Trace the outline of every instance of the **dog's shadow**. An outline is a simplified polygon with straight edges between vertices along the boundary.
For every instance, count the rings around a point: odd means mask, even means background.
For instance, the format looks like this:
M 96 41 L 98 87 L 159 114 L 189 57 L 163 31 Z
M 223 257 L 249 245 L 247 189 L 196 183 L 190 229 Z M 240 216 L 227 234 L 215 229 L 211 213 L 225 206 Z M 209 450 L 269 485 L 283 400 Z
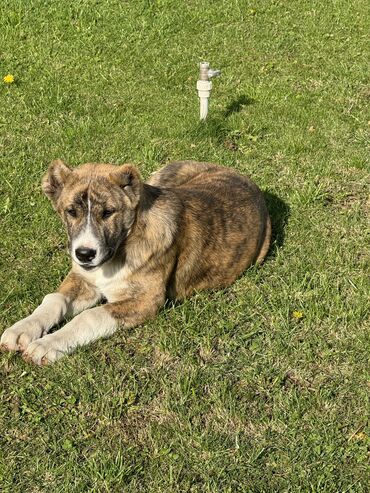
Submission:
M 268 191 L 264 191 L 264 195 L 268 211 L 271 219 L 272 229 L 271 246 L 265 259 L 275 256 L 277 250 L 284 245 L 285 237 L 285 232 L 290 214 L 290 206 L 287 204 L 275 194 Z

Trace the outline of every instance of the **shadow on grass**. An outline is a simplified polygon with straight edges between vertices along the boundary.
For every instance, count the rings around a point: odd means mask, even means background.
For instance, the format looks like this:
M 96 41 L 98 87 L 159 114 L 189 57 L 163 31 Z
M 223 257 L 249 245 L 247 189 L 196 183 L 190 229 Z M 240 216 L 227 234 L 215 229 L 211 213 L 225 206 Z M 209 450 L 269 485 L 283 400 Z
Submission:
M 268 254 L 266 258 L 268 258 L 275 255 L 277 249 L 281 247 L 284 243 L 286 226 L 290 215 L 290 206 L 287 204 L 275 194 L 268 191 L 264 191 L 264 195 L 266 202 L 267 208 L 269 212 L 271 220 L 272 226 L 272 231 L 271 246 Z
M 254 103 L 254 99 L 251 98 L 245 95 L 240 95 L 238 98 L 230 102 L 226 108 L 223 114 L 224 117 L 229 117 L 231 114 L 241 112 L 245 106 L 248 106 Z

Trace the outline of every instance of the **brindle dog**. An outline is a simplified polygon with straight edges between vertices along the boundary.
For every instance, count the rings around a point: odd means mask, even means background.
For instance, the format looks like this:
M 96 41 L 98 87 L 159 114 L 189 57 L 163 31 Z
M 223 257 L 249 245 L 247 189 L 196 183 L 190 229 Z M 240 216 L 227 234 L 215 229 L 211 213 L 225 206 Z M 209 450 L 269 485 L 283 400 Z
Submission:
M 51 164 L 42 184 L 44 191 L 61 217 L 67 229 L 72 260 L 72 269 L 57 291 L 46 296 L 40 306 L 28 317 L 18 322 L 3 333 L 0 344 L 3 349 L 22 351 L 24 358 L 38 364 L 53 362 L 80 346 L 102 337 L 111 335 L 120 327 L 133 327 L 154 316 L 167 298 L 181 299 L 198 290 L 228 286 L 251 264 L 262 262 L 269 248 L 271 232 L 271 224 L 262 193 L 252 181 L 232 170 L 212 164 L 189 161 L 173 162 L 152 176 L 147 183 L 143 183 L 136 168 L 132 165 L 86 164 L 72 170 L 59 160 Z M 58 331 L 48 334 L 51 328 L 70 315 L 75 317 Z M 104 299 L 107 303 L 91 308 Z

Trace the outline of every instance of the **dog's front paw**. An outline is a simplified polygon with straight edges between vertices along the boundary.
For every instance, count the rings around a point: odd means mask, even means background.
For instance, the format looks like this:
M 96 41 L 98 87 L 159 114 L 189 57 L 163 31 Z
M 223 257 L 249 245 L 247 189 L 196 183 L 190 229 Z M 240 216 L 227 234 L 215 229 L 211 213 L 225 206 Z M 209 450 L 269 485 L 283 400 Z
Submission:
M 35 341 L 31 343 L 23 354 L 23 358 L 28 362 L 32 362 L 38 365 L 45 365 L 56 361 L 62 357 L 65 353 L 58 348 L 57 339 L 51 335 L 50 335 Z
M 42 328 L 37 319 L 27 318 L 18 322 L 11 327 L 5 330 L 0 339 L 0 349 L 7 351 L 24 351 L 32 341 L 36 340 L 42 336 Z

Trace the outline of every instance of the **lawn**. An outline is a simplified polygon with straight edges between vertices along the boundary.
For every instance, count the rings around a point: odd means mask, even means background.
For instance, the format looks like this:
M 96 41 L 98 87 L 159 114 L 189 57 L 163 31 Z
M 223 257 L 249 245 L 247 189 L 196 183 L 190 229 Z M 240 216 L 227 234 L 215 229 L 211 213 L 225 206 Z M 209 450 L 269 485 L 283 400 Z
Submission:
M 234 493 L 239 492 L 370 492 L 369 443 L 369 228 L 369 147 L 368 22 L 370 10 L 367 0 L 222 1 L 122 0 L 3 0 L 0 11 L 0 332 L 32 311 L 47 293 L 54 291 L 69 269 L 64 229 L 40 189 L 40 179 L 52 159 L 61 158 L 73 166 L 86 162 L 136 163 L 144 177 L 173 159 L 193 159 L 217 162 L 251 176 L 265 192 L 275 231 L 270 252 L 262 268 L 251 268 L 227 290 L 199 293 L 180 304 L 168 304 L 154 321 L 86 347 L 48 367 L 33 367 L 15 354 L 0 354 L 0 491 L 5 493 L 144 492 Z M 209 119 L 203 125 L 198 122 L 199 105 L 195 88 L 199 62 L 206 59 L 223 73 L 214 83 Z M 7 73 L 16 77 L 12 85 L 2 82 Z

